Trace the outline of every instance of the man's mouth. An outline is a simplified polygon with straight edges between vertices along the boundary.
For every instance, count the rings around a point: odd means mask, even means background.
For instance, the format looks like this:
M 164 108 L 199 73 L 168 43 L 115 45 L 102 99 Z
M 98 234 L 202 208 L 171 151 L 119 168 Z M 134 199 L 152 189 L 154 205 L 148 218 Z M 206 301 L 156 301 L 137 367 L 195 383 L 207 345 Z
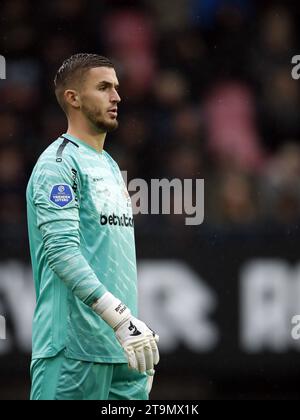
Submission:
M 111 116 L 116 117 L 117 117 L 118 113 L 118 112 L 117 108 L 112 108 L 108 110 L 108 112 Z

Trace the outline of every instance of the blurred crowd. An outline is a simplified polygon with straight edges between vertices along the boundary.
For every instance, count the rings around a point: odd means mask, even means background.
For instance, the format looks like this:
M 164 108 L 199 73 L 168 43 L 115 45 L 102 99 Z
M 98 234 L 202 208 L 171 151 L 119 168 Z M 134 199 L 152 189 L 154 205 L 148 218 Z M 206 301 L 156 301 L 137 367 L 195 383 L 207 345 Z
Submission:
M 116 64 L 121 87 L 120 125 L 118 130 L 108 136 L 105 147 L 119 163 L 122 170 L 128 170 L 128 178 L 142 178 L 148 180 L 155 178 L 205 178 L 205 219 L 207 224 L 215 226 L 252 226 L 261 223 L 296 225 L 300 219 L 300 84 L 291 77 L 292 56 L 300 53 L 297 29 L 297 2 L 277 2 L 242 0 L 158 0 L 113 1 L 57 0 L 46 2 L 24 0 L 3 0 L 1 5 L 0 52 L 7 59 L 7 80 L 0 80 L 0 186 L 1 196 L 0 219 L 1 241 L 19 243 L 26 235 L 25 188 L 33 166 L 40 153 L 67 128 L 65 117 L 56 102 L 53 90 L 53 78 L 62 61 L 74 53 L 91 52 L 109 56 Z M 161 219 L 170 225 L 179 223 L 178 217 Z M 141 226 L 150 222 L 148 217 L 137 219 Z

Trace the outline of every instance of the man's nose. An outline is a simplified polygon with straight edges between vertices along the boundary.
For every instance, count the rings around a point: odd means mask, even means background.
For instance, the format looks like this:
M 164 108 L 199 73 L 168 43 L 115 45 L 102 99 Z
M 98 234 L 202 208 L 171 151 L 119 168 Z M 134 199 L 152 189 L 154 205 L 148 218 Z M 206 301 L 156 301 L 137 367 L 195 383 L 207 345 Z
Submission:
M 119 103 L 121 100 L 120 96 L 116 90 L 112 93 L 111 100 L 111 102 L 115 102 Z

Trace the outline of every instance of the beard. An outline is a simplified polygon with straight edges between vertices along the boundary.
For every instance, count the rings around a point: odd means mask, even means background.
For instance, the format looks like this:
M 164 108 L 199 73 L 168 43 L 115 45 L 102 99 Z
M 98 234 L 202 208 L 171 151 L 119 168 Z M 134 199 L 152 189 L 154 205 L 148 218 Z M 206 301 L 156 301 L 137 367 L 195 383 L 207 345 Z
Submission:
M 117 120 L 117 119 L 112 120 L 114 119 L 105 118 L 105 117 L 101 111 L 95 108 L 93 109 L 84 105 L 82 105 L 82 109 L 81 107 L 82 112 L 88 120 L 92 125 L 99 133 L 107 132 L 111 132 L 117 129 L 119 124 Z

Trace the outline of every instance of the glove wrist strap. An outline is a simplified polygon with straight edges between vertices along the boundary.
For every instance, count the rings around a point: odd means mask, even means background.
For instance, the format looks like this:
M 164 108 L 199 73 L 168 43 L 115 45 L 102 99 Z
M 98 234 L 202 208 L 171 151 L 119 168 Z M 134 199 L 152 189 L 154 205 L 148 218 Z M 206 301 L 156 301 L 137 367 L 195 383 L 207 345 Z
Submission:
M 130 318 L 131 314 L 130 310 L 117 298 L 109 292 L 107 292 L 92 305 L 92 309 L 111 327 L 115 329 L 120 325 Z

